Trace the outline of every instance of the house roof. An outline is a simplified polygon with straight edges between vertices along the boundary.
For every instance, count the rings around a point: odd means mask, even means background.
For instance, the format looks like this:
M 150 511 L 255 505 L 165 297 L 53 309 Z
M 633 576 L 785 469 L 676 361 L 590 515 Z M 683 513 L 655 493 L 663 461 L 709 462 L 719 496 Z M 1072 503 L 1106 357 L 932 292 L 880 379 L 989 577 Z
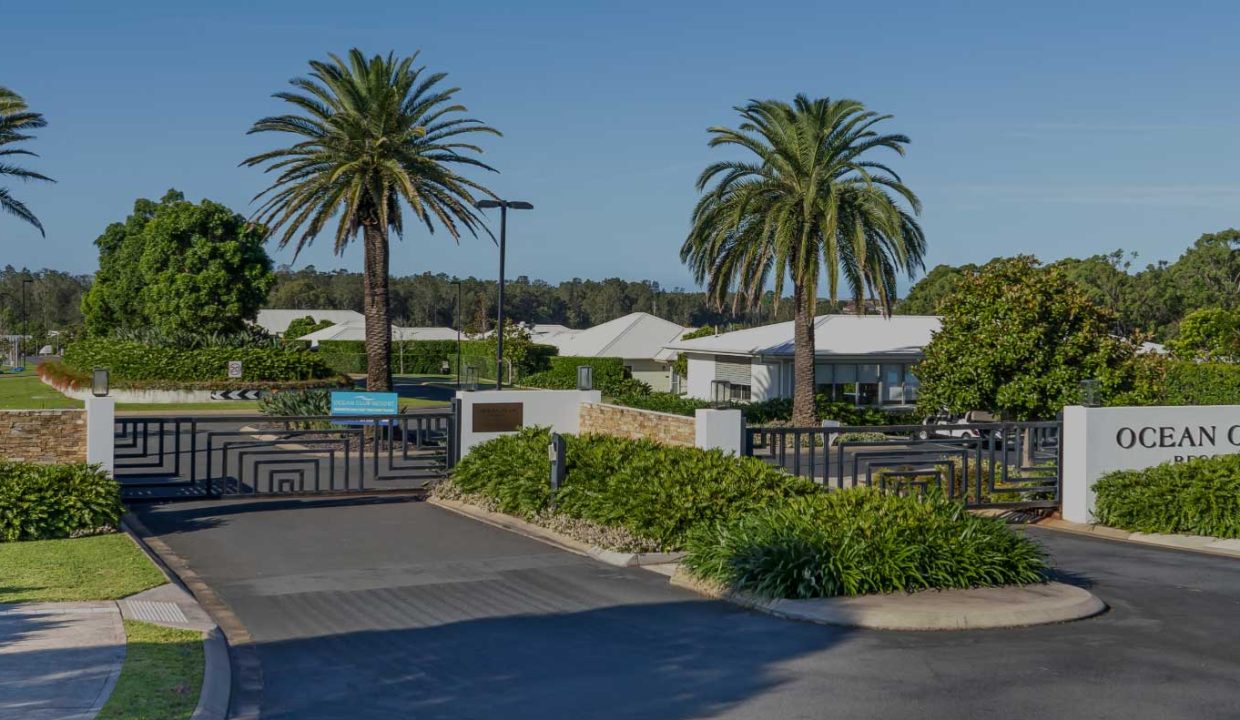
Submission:
M 341 323 L 310 333 L 297 339 L 314 342 L 333 341 L 365 341 L 365 325 L 363 321 Z M 426 340 L 454 340 L 458 337 L 456 330 L 451 328 L 429 327 L 408 328 L 392 326 L 392 339 L 399 341 Z
M 816 356 L 918 355 L 941 325 L 941 318 L 934 316 L 892 316 L 823 315 L 815 318 L 815 352 Z M 790 321 L 667 344 L 668 351 L 718 354 L 792 356 L 794 348 L 794 323 Z
M 292 321 L 309 316 L 318 321 L 326 320 L 335 323 L 364 322 L 364 316 L 360 313 L 350 310 L 314 309 L 261 309 L 258 313 L 255 323 L 269 333 L 282 334 L 286 331 Z
M 616 357 L 628 359 L 668 359 L 675 355 L 666 351 L 665 346 L 679 338 L 687 330 L 682 326 L 644 312 L 635 312 L 587 329 L 551 335 L 539 341 L 557 346 L 562 356 L 597 357 Z

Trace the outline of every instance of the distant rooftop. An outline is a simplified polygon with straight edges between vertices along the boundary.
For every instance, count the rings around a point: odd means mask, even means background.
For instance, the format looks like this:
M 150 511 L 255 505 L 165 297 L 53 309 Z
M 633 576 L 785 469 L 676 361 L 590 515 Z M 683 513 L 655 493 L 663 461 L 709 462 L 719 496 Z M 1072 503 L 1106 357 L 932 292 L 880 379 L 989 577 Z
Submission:
M 300 319 L 308 316 L 313 318 L 317 321 L 330 321 L 334 323 L 364 322 L 364 316 L 360 313 L 350 310 L 316 309 L 261 309 L 258 313 L 255 323 L 269 333 L 283 334 L 294 320 Z
M 863 316 L 851 315 L 823 315 L 815 318 L 815 352 L 816 356 L 918 355 L 941 325 L 941 318 L 934 316 L 894 316 L 888 319 L 878 315 Z M 793 322 L 789 321 L 684 341 L 673 342 L 667 345 L 669 351 L 721 354 L 780 356 L 792 356 L 794 351 Z
M 562 356 L 601 357 L 616 357 L 630 359 L 669 359 L 675 355 L 664 350 L 667 344 L 676 340 L 687 331 L 685 327 L 644 312 L 635 312 L 587 329 L 548 336 L 540 342 L 555 345 Z

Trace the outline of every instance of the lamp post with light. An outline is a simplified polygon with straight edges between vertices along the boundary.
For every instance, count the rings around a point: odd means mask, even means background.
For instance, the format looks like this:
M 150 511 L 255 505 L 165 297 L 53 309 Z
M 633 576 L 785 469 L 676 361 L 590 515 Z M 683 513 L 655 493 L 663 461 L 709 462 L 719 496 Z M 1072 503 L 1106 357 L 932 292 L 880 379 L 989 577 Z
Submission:
M 504 294 L 506 243 L 506 221 L 508 209 L 521 210 L 532 210 L 533 206 L 530 202 L 495 199 L 485 199 L 477 202 L 476 207 L 481 210 L 499 208 L 501 212 L 499 251 L 498 305 L 497 316 L 497 347 L 496 390 L 502 389 L 503 348 L 504 332 Z

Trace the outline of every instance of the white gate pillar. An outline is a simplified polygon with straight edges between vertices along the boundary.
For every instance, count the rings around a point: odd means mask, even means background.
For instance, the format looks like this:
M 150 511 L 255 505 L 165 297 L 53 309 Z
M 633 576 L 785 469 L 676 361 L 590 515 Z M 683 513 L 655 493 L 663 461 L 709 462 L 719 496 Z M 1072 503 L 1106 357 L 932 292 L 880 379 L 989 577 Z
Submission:
M 86 463 L 99 464 L 110 475 L 114 475 L 114 453 L 115 437 L 114 432 L 115 410 L 115 398 L 88 396 L 85 401 L 87 442 L 86 446 Z
M 698 409 L 695 413 L 695 446 L 704 449 L 720 449 L 735 455 L 742 455 L 744 447 L 743 429 L 744 425 L 742 411 L 735 409 L 724 410 Z

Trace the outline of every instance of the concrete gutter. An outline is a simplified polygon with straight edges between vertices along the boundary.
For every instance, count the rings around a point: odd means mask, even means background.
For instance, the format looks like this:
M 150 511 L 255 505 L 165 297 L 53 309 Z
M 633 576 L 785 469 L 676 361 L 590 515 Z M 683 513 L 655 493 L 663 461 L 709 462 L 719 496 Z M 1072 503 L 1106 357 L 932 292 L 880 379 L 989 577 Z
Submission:
M 823 624 L 883 630 L 921 631 L 931 630 L 942 631 L 1021 627 L 1064 622 L 1091 617 L 1105 611 L 1107 606 L 1095 596 L 1082 588 L 1055 582 L 1033 585 L 884 594 L 799 600 L 759 598 L 750 594 L 735 592 L 692 576 L 681 566 L 672 577 L 671 584 L 711 597 L 781 618 Z
M 1207 536 L 1172 534 L 1151 534 L 1136 532 L 1100 525 L 1076 523 L 1057 518 L 1049 518 L 1036 524 L 1037 527 L 1113 540 L 1202 553 L 1218 556 L 1240 559 L 1240 539 L 1225 539 Z
M 685 554 L 681 552 L 660 552 L 634 553 L 609 550 L 594 546 L 510 515 L 488 511 L 470 504 L 452 500 L 429 498 L 428 503 L 484 523 L 538 540 L 577 554 L 590 557 L 610 565 L 621 567 L 636 567 L 658 565 L 679 562 Z
M 190 720 L 227 720 L 233 701 L 232 693 L 235 651 L 240 672 L 238 686 L 243 691 L 237 700 L 238 712 L 230 717 L 257 718 L 257 700 L 262 688 L 261 670 L 250 656 L 257 656 L 247 632 L 233 613 L 163 541 L 156 537 L 131 513 L 126 513 L 122 524 L 125 531 L 167 577 L 170 583 L 118 601 L 122 616 L 126 618 L 186 629 L 196 629 L 204 633 L 204 671 L 199 700 Z M 169 605 L 174 606 L 181 616 L 169 615 Z M 164 614 L 154 619 L 151 614 Z

